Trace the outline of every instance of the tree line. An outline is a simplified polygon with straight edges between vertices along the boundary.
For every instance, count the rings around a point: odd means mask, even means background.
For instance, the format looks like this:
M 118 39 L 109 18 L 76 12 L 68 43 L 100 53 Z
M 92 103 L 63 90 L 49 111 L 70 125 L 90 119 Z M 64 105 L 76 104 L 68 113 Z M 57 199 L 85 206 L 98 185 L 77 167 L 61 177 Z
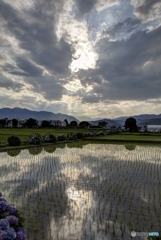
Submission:
M 132 117 L 126 119 L 125 124 L 124 126 L 126 130 L 133 131 L 137 131 L 138 129 L 136 122 L 137 123 L 136 119 Z M 70 128 L 75 127 L 92 127 L 92 126 L 88 121 L 81 121 L 78 125 L 77 121 L 71 121 L 70 124 L 66 118 L 64 121 L 66 123 L 66 127 Z M 38 127 L 38 122 L 37 120 L 33 118 L 28 118 L 23 124 L 22 122 L 22 127 L 27 127 L 29 128 Z M 0 119 L 0 126 L 3 127 L 8 126 L 9 122 L 12 121 L 12 125 L 13 127 L 17 127 L 18 125 L 18 120 L 14 118 L 15 119 L 9 120 L 6 118 L 3 119 Z M 40 127 L 45 128 L 49 128 L 54 127 L 51 120 L 43 120 Z M 93 127 L 96 127 L 101 128 L 106 127 L 108 123 L 105 121 L 99 121 L 97 126 L 93 126 Z
M 64 120 L 66 127 L 87 127 L 92 126 L 90 127 L 94 126 L 92 125 L 87 121 L 81 121 L 80 123 L 76 123 L 78 122 L 74 120 L 69 123 L 67 119 Z M 12 126 L 14 127 L 18 127 L 18 125 L 19 121 L 16 119 L 9 120 L 6 118 L 2 119 L 0 119 L 0 127 L 8 127 L 11 121 L 12 121 Z M 31 128 L 34 127 L 38 127 L 38 122 L 37 120 L 33 118 L 29 118 L 29 119 L 22 123 L 22 127 L 27 127 Z M 54 126 L 52 123 L 52 120 L 43 120 L 41 123 L 40 127 L 45 128 L 55 127 Z M 97 124 L 99 125 L 94 127 L 105 127 L 108 123 L 104 121 L 101 121 Z

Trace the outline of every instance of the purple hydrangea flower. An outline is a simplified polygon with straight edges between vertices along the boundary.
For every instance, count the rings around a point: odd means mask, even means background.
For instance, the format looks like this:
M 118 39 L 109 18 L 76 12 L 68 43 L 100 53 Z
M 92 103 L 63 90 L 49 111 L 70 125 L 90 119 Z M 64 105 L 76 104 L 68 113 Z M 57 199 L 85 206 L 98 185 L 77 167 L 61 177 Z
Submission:
M 7 232 L 7 240 L 14 240 L 15 239 L 17 235 L 14 229 L 12 228 L 8 228 L 6 232 Z
M 16 216 L 10 215 L 11 216 L 7 216 L 6 218 L 11 225 L 18 225 L 19 221 L 19 220 Z
M 5 201 L 6 203 L 6 199 L 0 197 L 0 201 Z
M 7 205 L 6 201 L 0 201 L 0 212 L 2 212 L 6 210 L 7 206 Z
M 16 207 L 12 206 L 9 205 L 7 208 L 12 215 L 16 215 L 17 210 Z
M 10 227 L 9 222 L 7 219 L 0 219 L 0 230 L 8 230 L 6 229 Z
M 17 234 L 17 240 L 25 240 L 26 238 L 26 234 L 24 230 L 25 229 L 18 231 Z
M 0 240 L 7 240 L 8 239 L 7 236 L 7 232 L 2 230 L 0 230 Z
M 25 229 L 21 227 L 17 227 L 17 232 L 20 231 L 24 232 L 25 233 L 26 233 Z

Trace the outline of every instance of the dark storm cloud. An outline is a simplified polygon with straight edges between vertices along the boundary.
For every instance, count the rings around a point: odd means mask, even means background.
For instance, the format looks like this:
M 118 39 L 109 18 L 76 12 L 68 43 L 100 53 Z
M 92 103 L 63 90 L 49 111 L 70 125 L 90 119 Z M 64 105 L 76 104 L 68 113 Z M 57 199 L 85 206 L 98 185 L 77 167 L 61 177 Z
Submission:
M 52 99 L 61 99 L 64 88 L 59 84 L 63 84 L 60 78 L 68 77 L 70 74 L 69 66 L 72 60 L 72 48 L 62 37 L 59 41 L 56 36 L 56 27 L 58 15 L 63 5 L 63 0 L 58 1 L 46 0 L 41 0 L 36 3 L 35 9 L 26 10 L 18 9 L 21 4 L 21 2 L 14 8 L 10 5 L 2 1 L 0 3 L 0 19 L 1 23 L 6 23 L 1 25 L 1 47 L 5 47 L 5 54 L 8 50 L 8 56 L 13 60 L 9 61 L 5 60 L 3 53 L 0 57 L 3 63 L 1 66 L 2 73 L 8 73 L 14 77 L 23 77 L 23 80 L 31 85 L 33 90 L 43 95 L 47 100 Z M 13 37 L 18 45 L 19 46 L 18 51 L 14 49 L 15 45 L 14 44 L 6 43 L 6 36 Z M 3 83 L 3 86 L 17 90 L 19 85 L 8 80 L 7 84 Z M 44 74 L 44 70 L 47 70 L 48 74 Z M 15 61 L 15 64 L 10 63 Z
M 1 74 L 0 75 L 0 88 L 4 88 L 8 90 L 12 89 L 13 90 L 17 92 L 18 92 L 22 89 L 24 85 L 20 83 L 15 82 L 10 79 L 6 77 Z
M 54 79 L 54 77 L 49 76 L 44 79 L 44 77 L 28 78 L 26 78 L 26 82 L 28 82 L 32 87 L 32 89 L 33 91 L 43 95 L 45 99 L 50 100 L 60 100 L 62 96 L 64 89 L 64 87 L 60 85 L 60 83 Z
M 68 67 L 71 61 L 72 54 L 71 53 L 71 49 L 70 45 L 63 40 L 57 41 L 55 33 L 56 14 L 56 10 L 59 6 L 58 2 L 52 1 L 47 0 L 47 1 L 37 3 L 35 10 L 28 12 L 23 15 L 22 13 L 18 12 L 8 5 L 1 1 L 1 19 L 7 19 L 6 26 L 9 31 L 13 34 L 20 43 L 20 47 L 28 52 L 33 61 L 43 66 L 50 71 L 59 74 L 66 74 L 69 72 Z
M 34 65 L 36 64 L 34 64 L 28 60 L 21 57 L 20 57 L 16 59 L 17 65 L 19 68 L 19 69 L 23 71 L 24 72 L 16 71 L 11 71 L 10 74 L 20 75 L 25 76 L 41 76 L 43 72 L 42 69 L 36 66 Z
M 92 10 L 94 6 L 97 2 L 97 0 L 76 0 L 76 2 L 78 6 L 79 12 L 82 14 L 86 13 Z
M 161 97 L 161 77 L 161 70 L 160 66 L 161 58 L 160 38 L 161 34 L 161 27 L 151 32 L 138 32 L 132 35 L 128 40 L 124 41 L 125 40 L 120 41 L 110 42 L 105 38 L 99 41 L 97 48 L 99 55 L 99 60 L 97 61 L 97 65 L 96 69 L 87 71 L 80 71 L 79 74 L 81 81 L 84 86 L 89 85 L 93 85 L 93 90 L 90 94 L 89 92 L 90 100 L 92 92 L 93 92 L 93 98 L 95 98 L 95 94 L 99 94 L 100 100 L 144 100 Z M 86 97 L 83 97 L 83 101 L 88 101 L 87 95 Z
M 145 0 L 142 5 L 136 8 L 136 12 L 140 13 L 142 15 L 147 15 L 152 8 L 156 3 L 160 3 L 160 0 Z

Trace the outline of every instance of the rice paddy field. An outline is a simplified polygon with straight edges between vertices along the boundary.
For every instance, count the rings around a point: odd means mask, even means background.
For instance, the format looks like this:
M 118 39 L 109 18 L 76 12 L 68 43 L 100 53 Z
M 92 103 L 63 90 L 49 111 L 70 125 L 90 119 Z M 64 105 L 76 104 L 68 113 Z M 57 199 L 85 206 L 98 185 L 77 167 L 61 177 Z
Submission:
M 139 133 L 124 132 L 117 134 L 115 134 L 107 135 L 105 129 L 68 129 L 64 128 L 60 129 L 36 129 L 30 128 L 24 129 L 12 128 L 6 129 L 8 128 L 1 128 L 0 131 L 0 143 L 7 143 L 7 140 L 9 136 L 14 135 L 18 136 L 21 140 L 22 141 L 26 141 L 33 132 L 39 133 L 40 135 L 44 135 L 47 133 L 51 133 L 56 136 L 58 134 L 63 134 L 66 136 L 68 135 L 66 134 L 73 132 L 73 133 L 80 132 L 84 133 L 87 132 L 91 132 L 96 131 L 94 132 L 99 132 L 100 130 L 104 132 L 104 136 L 96 137 L 93 138 L 94 140 L 97 139 L 104 141 L 108 140 L 115 141 L 113 140 L 122 141 L 136 141 L 134 142 L 141 141 L 149 141 L 153 142 L 153 141 L 161 143 L 161 133 Z
M 157 145 L 155 146 L 142 145 L 142 146 L 129 144 L 123 145 L 116 144 L 78 143 L 70 143 L 70 144 L 39 147 L 22 150 L 18 149 L 0 153 L 0 190 L 9 203 L 14 205 L 23 212 L 28 240 L 116 240 L 120 239 L 131 240 L 131 230 L 138 232 L 161 231 L 161 147 Z M 136 240 L 148 239 L 145 237 L 135 237 Z

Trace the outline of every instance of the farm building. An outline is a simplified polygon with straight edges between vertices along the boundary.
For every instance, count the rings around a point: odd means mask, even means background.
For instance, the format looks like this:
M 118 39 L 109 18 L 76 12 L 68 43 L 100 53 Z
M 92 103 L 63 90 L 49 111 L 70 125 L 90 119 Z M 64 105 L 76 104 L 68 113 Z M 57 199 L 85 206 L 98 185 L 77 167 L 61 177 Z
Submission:
M 150 132 L 161 132 L 161 125 L 147 125 L 147 130 Z

